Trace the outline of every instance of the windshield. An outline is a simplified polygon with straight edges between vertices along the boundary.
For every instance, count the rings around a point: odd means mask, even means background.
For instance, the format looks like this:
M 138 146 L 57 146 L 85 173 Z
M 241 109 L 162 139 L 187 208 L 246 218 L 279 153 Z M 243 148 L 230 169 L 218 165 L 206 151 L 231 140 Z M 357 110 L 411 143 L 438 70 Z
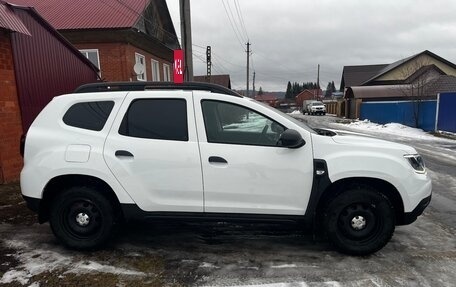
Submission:
M 315 102 L 311 104 L 314 106 L 320 106 L 324 104 L 320 102 L 319 102 Z
M 266 104 L 255 100 L 254 99 L 250 99 L 253 101 L 261 105 L 278 114 L 282 116 L 291 121 L 299 126 L 312 133 L 316 133 L 315 131 L 306 124 L 303 122 L 296 119 L 285 113 L 281 112 L 281 111 Z

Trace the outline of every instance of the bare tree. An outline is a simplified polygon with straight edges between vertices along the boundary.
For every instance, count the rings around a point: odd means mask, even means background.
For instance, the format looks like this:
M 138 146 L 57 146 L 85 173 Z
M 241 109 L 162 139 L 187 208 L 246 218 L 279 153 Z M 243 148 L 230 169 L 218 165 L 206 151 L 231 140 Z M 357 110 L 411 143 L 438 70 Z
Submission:
M 400 90 L 403 95 L 412 102 L 412 106 L 414 125 L 415 127 L 419 127 L 419 120 L 421 116 L 423 101 L 430 99 L 433 95 L 430 94 L 432 89 L 430 87 L 435 88 L 435 81 L 441 74 L 441 70 L 427 59 L 419 58 L 407 63 L 405 63 L 400 72 L 405 84 L 400 86 Z

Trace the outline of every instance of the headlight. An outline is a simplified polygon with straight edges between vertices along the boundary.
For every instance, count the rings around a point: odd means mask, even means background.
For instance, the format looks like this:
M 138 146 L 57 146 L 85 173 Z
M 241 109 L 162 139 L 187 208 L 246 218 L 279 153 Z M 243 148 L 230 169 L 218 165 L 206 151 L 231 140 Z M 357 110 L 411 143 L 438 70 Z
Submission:
M 417 173 L 425 173 L 425 165 L 423 160 L 421 156 L 417 154 L 413 154 L 411 155 L 404 155 L 404 156 L 408 161 L 413 168 Z

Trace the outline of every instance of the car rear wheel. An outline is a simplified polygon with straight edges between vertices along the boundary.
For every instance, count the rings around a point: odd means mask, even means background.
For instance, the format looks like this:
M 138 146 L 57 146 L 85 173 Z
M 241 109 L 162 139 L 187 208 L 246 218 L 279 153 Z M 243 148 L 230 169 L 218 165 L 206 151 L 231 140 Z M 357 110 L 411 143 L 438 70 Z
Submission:
M 54 201 L 51 210 L 50 222 L 51 228 L 56 237 L 63 243 L 70 248 L 81 250 L 88 250 L 98 248 L 108 240 L 112 232 L 114 224 L 114 214 L 111 202 L 98 191 L 89 187 L 72 187 L 59 195 Z
M 386 196 L 374 190 L 366 188 L 359 188 L 345 191 L 330 202 L 325 209 L 324 220 L 325 228 L 329 238 L 339 251 L 344 253 L 354 255 L 367 255 L 376 252 L 385 246 L 391 238 L 394 232 L 395 226 L 395 214 L 392 205 Z

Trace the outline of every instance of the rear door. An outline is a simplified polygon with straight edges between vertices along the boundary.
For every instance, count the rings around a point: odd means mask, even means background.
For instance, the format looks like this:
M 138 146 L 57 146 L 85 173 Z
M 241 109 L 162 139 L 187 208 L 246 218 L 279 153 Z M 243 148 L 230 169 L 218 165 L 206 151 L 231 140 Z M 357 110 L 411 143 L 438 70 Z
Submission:
M 146 211 L 172 211 L 203 212 L 203 194 L 202 175 L 193 108 L 192 93 L 183 91 L 143 91 L 139 92 L 129 92 L 117 116 L 106 141 L 104 151 L 104 157 L 107 164 L 119 182 L 130 195 L 139 207 Z

